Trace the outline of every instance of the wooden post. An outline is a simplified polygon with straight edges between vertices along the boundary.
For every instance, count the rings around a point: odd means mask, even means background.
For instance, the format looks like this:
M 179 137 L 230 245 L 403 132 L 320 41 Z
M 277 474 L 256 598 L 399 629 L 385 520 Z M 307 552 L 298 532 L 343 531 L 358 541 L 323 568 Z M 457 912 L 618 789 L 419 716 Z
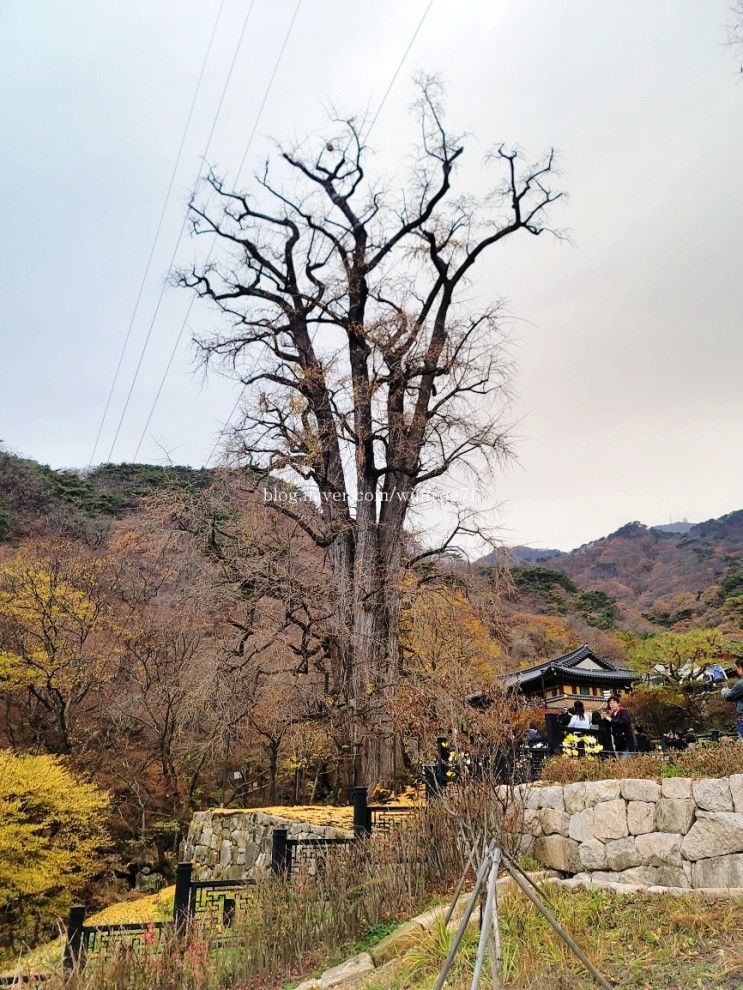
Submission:
M 82 940 L 85 915 L 85 907 L 81 905 L 73 905 L 70 909 L 68 917 L 66 942 L 63 957 L 63 969 L 67 972 L 71 971 L 81 961 Z
M 438 786 L 442 791 L 448 783 L 447 771 L 450 764 L 450 748 L 447 736 L 437 736 L 436 740 L 437 758 L 435 769 L 435 778 Z
M 558 712 L 549 712 L 545 714 L 545 722 L 547 742 L 550 754 L 554 755 L 560 752 L 562 743 L 563 735 L 560 719 L 562 713 Z
M 357 786 L 353 788 L 352 796 L 353 806 L 353 825 L 354 837 L 357 839 L 362 839 L 371 835 L 371 824 L 367 798 L 368 791 L 366 787 L 362 786 Z
M 481 917 L 481 929 L 471 986 L 471 990 L 479 990 L 486 952 L 493 944 L 495 933 L 493 923 L 493 916 L 495 901 L 497 876 L 499 861 L 499 853 L 497 849 L 492 856 L 487 885 L 484 910 Z M 490 952 L 491 960 L 491 985 L 497 990 L 501 986 L 500 982 L 496 952 Z
M 287 838 L 288 840 L 288 830 L 285 828 L 275 828 L 272 834 L 272 847 L 271 870 L 272 875 L 279 877 L 286 876 L 289 866 Z
M 455 958 L 480 894 L 487 871 L 490 865 L 493 849 L 493 843 L 488 848 L 478 870 L 474 888 L 470 895 L 458 929 L 452 942 L 449 952 L 432 990 L 443 990 L 447 977 Z
M 451 918 L 465 883 L 466 879 L 474 860 L 482 833 L 478 833 L 475 842 L 471 848 L 468 858 L 455 890 L 451 901 L 446 913 L 444 921 L 448 924 Z
M 176 873 L 173 919 L 177 934 L 181 934 L 185 930 L 190 914 L 190 897 L 192 873 L 192 862 L 181 862 L 177 864 Z
M 556 933 L 579 959 L 585 968 L 603 990 L 612 990 L 611 986 L 569 934 L 564 930 L 550 910 L 530 888 L 520 875 L 520 868 L 514 868 L 510 860 L 504 858 L 504 862 L 515 883 L 546 919 Z

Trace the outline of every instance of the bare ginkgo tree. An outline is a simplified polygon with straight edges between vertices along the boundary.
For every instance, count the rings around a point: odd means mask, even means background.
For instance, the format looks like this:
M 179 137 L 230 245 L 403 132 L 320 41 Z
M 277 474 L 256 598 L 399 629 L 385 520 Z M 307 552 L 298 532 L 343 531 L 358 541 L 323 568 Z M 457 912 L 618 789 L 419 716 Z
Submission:
M 455 180 L 465 141 L 446 130 L 437 81 L 420 81 L 414 111 L 420 138 L 404 181 L 371 182 L 365 169 L 370 155 L 363 124 L 352 118 L 334 120 L 334 136 L 278 152 L 246 192 L 233 190 L 213 172 L 208 176 L 206 202 L 197 196 L 191 205 L 195 232 L 216 238 L 209 262 L 181 273 L 179 281 L 213 303 L 225 318 L 221 329 L 197 339 L 207 365 L 214 362 L 243 383 L 244 406 L 226 448 L 235 461 L 251 467 L 251 478 L 295 477 L 299 488 L 265 489 L 274 509 L 292 518 L 327 555 L 333 577 L 333 611 L 325 635 L 351 744 L 359 754 L 359 773 L 370 785 L 394 774 L 399 753 L 389 712 L 398 676 L 401 587 L 404 569 L 404 532 L 411 508 L 424 488 L 459 465 L 482 471 L 509 452 L 502 413 L 509 368 L 503 354 L 498 301 L 478 309 L 469 298 L 475 266 L 484 253 L 513 235 L 551 232 L 548 209 L 562 194 L 553 190 L 554 153 L 530 165 L 518 151 L 497 146 L 484 163 L 493 173 L 492 189 L 479 197 L 456 191 Z M 466 522 L 461 514 L 441 546 L 422 550 L 424 557 L 451 546 Z

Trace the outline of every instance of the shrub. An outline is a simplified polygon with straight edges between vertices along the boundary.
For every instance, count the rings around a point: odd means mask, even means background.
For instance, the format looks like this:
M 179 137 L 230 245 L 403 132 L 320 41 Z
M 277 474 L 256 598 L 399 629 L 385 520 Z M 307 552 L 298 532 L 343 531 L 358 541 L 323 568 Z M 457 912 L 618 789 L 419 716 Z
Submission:
M 732 743 L 666 754 L 639 754 L 629 758 L 612 758 L 604 760 L 571 759 L 564 757 L 550 757 L 544 764 L 542 780 L 553 783 L 567 783 L 608 779 L 627 778 L 658 779 L 671 776 L 694 777 L 723 777 L 743 772 L 743 745 Z

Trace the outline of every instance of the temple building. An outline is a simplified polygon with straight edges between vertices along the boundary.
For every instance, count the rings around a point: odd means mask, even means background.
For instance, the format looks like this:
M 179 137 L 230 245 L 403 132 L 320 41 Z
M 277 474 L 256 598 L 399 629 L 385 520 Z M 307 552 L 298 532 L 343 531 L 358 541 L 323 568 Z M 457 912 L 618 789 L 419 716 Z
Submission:
M 563 709 L 577 700 L 582 701 L 587 710 L 592 710 L 602 705 L 611 693 L 624 693 L 631 691 L 633 683 L 641 677 L 637 673 L 627 668 L 618 667 L 609 661 L 596 655 L 586 644 L 578 649 L 560 657 L 511 673 L 504 678 L 505 687 L 516 689 L 530 701 L 544 706 Z

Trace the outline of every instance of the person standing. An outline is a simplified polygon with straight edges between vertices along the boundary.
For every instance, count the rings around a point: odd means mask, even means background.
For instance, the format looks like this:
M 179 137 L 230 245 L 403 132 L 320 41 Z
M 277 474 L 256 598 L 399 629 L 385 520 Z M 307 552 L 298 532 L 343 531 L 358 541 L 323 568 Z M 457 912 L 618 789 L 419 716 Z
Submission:
M 721 691 L 721 698 L 726 701 L 735 703 L 736 709 L 736 718 L 739 738 L 743 739 L 743 656 L 736 658 L 736 671 L 739 679 L 732 688 L 723 688 Z
M 613 754 L 614 746 L 611 731 L 611 726 L 609 704 L 607 701 L 601 708 L 594 710 L 591 717 L 592 723 L 597 729 L 597 741 L 603 748 L 600 758 L 604 759 Z
M 578 729 L 585 731 L 589 730 L 591 726 L 590 718 L 586 715 L 583 703 L 579 700 L 574 703 L 572 711 L 573 713 L 568 724 L 568 730 Z
M 608 718 L 610 722 L 615 751 L 623 755 L 635 752 L 636 748 L 630 713 L 621 703 L 618 695 L 612 695 L 609 700 L 608 707 Z

